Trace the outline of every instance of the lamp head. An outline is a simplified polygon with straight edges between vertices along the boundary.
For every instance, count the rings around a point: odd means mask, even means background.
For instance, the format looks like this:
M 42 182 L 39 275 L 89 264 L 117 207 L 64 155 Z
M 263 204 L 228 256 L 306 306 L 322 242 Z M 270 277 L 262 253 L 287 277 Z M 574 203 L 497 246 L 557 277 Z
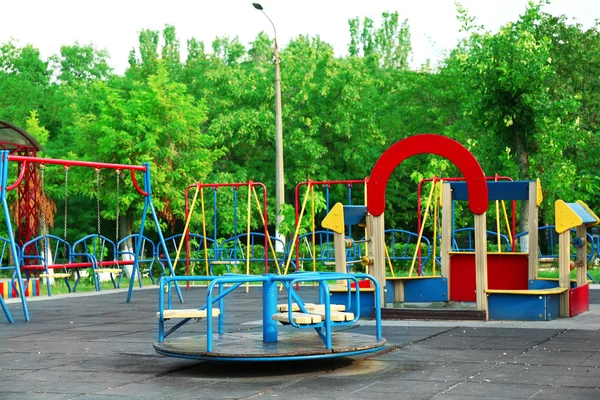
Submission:
M 260 10 L 262 11 L 263 9 L 262 5 L 258 3 L 254 2 L 256 3 L 252 3 L 252 4 L 255 9 Z

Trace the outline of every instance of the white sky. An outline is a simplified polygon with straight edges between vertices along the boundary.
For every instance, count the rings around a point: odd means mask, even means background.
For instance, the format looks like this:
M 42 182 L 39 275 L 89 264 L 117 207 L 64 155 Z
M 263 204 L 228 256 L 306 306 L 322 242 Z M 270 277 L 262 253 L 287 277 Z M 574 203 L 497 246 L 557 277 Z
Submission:
M 86 0 L 0 0 L 0 11 L 2 18 L 0 25 L 0 44 L 14 38 L 22 45 L 29 43 L 40 49 L 44 58 L 58 52 L 62 45 L 75 43 L 86 44 L 93 43 L 98 49 L 107 49 L 111 56 L 111 65 L 118 74 L 125 70 L 129 51 L 136 46 L 139 31 L 143 29 L 162 30 L 166 24 L 174 25 L 184 54 L 187 39 L 194 37 L 205 42 L 207 50 L 215 36 L 237 37 L 247 46 L 261 30 L 272 36 L 272 26 L 262 13 L 251 6 L 253 0 L 104 0 L 99 2 Z M 275 24 L 280 47 L 284 47 L 290 40 L 301 34 L 318 35 L 333 46 L 337 56 L 346 55 L 349 39 L 348 18 L 370 16 L 378 27 L 383 11 L 398 11 L 401 20 L 409 19 L 413 49 L 413 66 L 420 66 L 428 58 L 435 62 L 443 57 L 444 52 L 454 47 L 460 37 L 454 0 L 259 0 L 267 14 Z M 473 17 L 488 30 L 495 31 L 503 24 L 517 19 L 526 9 L 527 0 L 460 0 Z M 595 18 L 600 17 L 600 0 L 553 0 L 544 10 L 556 15 L 564 14 L 587 27 L 592 26 Z

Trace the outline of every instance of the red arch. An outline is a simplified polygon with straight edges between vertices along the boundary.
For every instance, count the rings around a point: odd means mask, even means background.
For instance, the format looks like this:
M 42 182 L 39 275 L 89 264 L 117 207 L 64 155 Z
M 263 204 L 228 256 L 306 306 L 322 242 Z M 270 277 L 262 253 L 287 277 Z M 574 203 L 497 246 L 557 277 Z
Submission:
M 460 143 L 444 136 L 432 134 L 420 134 L 403 139 L 393 145 L 385 151 L 376 163 L 369 178 L 368 187 L 368 212 L 375 216 L 381 215 L 385 210 L 385 196 L 388 180 L 394 169 L 406 159 L 412 156 L 422 154 L 435 154 L 446 158 L 458 167 L 466 180 L 469 198 L 469 207 L 474 214 L 482 214 L 488 209 L 488 192 L 484 173 L 480 165 L 471 153 Z

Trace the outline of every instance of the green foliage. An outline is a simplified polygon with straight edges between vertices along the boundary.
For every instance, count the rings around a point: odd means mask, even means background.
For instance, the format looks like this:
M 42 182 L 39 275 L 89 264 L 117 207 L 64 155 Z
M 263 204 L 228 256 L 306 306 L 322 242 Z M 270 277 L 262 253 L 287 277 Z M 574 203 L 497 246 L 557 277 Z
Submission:
M 383 12 L 380 21 L 359 17 L 349 20 L 349 57 L 335 57 L 332 46 L 319 37 L 299 36 L 280 48 L 285 176 L 284 224 L 279 228 L 289 239 L 296 229 L 292 201 L 296 182 L 313 180 L 361 179 L 369 175 L 375 162 L 388 147 L 405 137 L 421 133 L 440 133 L 458 140 L 473 152 L 488 175 L 496 173 L 519 179 L 541 178 L 546 200 L 541 207 L 541 223 L 552 223 L 554 199 L 585 200 L 593 210 L 600 207 L 596 194 L 600 183 L 598 176 L 600 81 L 600 38 L 597 25 L 587 30 L 561 16 L 553 16 L 543 12 L 544 2 L 531 3 L 517 20 L 506 24 L 496 32 L 488 32 L 458 3 L 457 18 L 466 36 L 435 71 L 427 64 L 417 71 L 410 70 L 411 44 L 409 24 L 398 12 Z M 108 68 L 108 53 L 89 44 L 62 45 L 60 52 L 43 61 L 37 48 L 12 41 L 0 44 L 0 117 L 24 127 L 46 146 L 45 156 L 130 164 L 151 163 L 155 205 L 160 212 L 163 228 L 180 233 L 184 223 L 184 189 L 195 182 L 263 182 L 268 189 L 268 217 L 272 234 L 275 229 L 275 139 L 273 41 L 262 31 L 247 49 L 237 38 L 218 37 L 207 46 L 194 38 L 187 39 L 187 58 L 182 63 L 180 43 L 174 26 L 167 25 L 162 31 L 141 30 L 137 47 L 130 52 L 128 70 L 120 77 Z M 416 231 L 416 185 L 422 178 L 460 176 L 460 172 L 446 160 L 429 154 L 407 159 L 391 176 L 387 190 L 386 226 Z M 116 212 L 116 180 L 122 189 L 118 200 L 123 226 L 134 230 L 141 211 L 141 199 L 132 187 L 130 178 L 103 171 L 100 176 L 100 211 L 102 230 L 112 231 Z M 218 191 L 217 210 L 212 210 L 213 193 L 204 190 L 204 224 L 209 236 L 225 237 L 246 230 L 247 192 L 242 188 L 235 203 L 233 188 Z M 77 217 L 77 222 L 68 222 L 74 234 L 95 231 L 97 194 L 94 171 L 70 170 L 68 215 Z M 57 201 L 56 231 L 60 231 L 64 202 L 64 170 L 47 168 L 44 187 L 48 196 Z M 315 220 L 318 227 L 326 212 L 324 192 L 315 190 Z M 456 226 L 471 226 L 470 214 L 464 205 L 457 203 Z M 251 199 L 251 231 L 263 231 L 255 200 Z M 196 233 L 203 229 L 200 198 L 190 224 Z M 308 208 L 299 233 L 312 230 L 311 212 Z M 332 188 L 331 199 L 346 202 L 343 188 Z M 433 221 L 430 217 L 424 233 L 433 234 Z

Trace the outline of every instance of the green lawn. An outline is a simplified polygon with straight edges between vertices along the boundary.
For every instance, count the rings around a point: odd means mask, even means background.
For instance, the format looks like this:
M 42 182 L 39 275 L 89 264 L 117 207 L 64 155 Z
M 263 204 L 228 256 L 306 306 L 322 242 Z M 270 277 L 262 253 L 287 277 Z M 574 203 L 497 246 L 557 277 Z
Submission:
M 83 277 L 82 277 L 77 287 L 77 293 L 82 292 L 90 292 L 95 291 L 95 287 L 93 280 Z M 52 295 L 63 294 L 69 293 L 65 282 L 61 279 L 56 279 L 51 288 Z M 101 290 L 104 291 L 114 289 L 112 281 L 109 280 L 101 283 Z M 42 279 L 40 283 L 40 296 L 47 296 L 47 289 L 45 283 L 45 279 Z M 150 278 L 143 278 L 142 283 L 143 287 L 153 286 Z M 129 284 L 129 279 L 124 278 L 121 284 L 121 288 L 128 288 Z M 140 287 L 136 278 L 135 286 Z M 71 288 L 73 285 L 72 279 L 70 280 Z M 114 280 L 118 282 L 117 279 Z

